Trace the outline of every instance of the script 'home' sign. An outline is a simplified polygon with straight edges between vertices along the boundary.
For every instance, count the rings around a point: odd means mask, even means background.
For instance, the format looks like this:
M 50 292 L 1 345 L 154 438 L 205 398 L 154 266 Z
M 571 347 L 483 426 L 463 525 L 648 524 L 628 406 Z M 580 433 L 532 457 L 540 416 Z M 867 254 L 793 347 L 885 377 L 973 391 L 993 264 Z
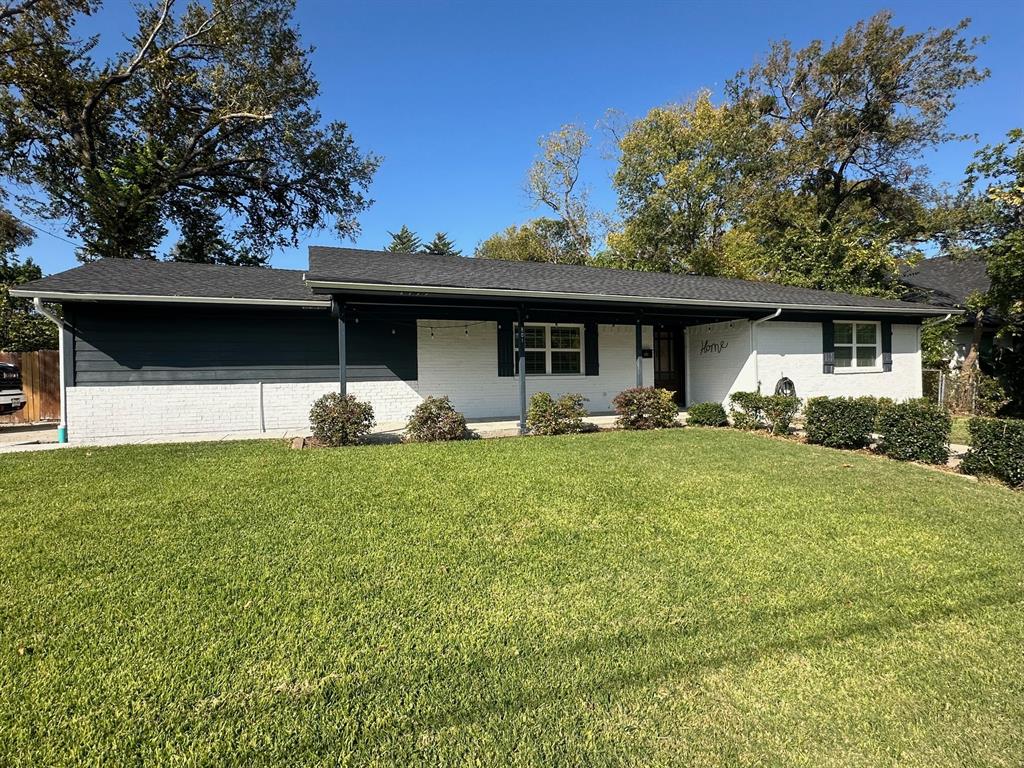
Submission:
M 712 354 L 719 354 L 727 348 L 729 344 L 729 342 L 725 340 L 718 342 L 712 342 L 706 339 L 702 341 L 699 351 L 699 355 Z

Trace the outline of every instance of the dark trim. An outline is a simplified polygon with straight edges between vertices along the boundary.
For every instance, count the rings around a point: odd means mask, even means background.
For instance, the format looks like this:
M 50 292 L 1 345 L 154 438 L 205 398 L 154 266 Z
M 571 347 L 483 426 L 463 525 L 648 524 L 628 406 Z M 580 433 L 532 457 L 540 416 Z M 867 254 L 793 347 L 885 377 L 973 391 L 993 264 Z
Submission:
M 834 337 L 834 327 L 831 320 L 825 320 L 821 323 L 822 329 L 823 371 L 824 374 L 834 374 L 835 368 Z
M 585 368 L 584 372 L 586 376 L 599 376 L 599 336 L 598 323 L 592 320 L 584 323 L 584 362 Z
M 893 364 L 892 351 L 892 325 L 891 321 L 883 320 L 880 325 L 881 337 L 882 361 L 882 368 L 883 372 L 891 372 Z
M 497 329 L 497 361 L 499 377 L 515 377 L 515 366 L 514 323 L 511 318 L 498 320 Z

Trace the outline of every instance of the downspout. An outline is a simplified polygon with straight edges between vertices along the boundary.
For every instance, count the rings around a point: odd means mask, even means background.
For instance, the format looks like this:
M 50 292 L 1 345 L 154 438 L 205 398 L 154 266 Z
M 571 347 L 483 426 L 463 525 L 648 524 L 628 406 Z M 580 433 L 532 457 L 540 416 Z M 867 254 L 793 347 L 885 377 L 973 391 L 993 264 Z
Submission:
M 59 382 L 60 390 L 60 419 L 58 427 L 58 443 L 67 443 L 68 439 L 67 432 L 67 407 L 65 357 L 64 342 L 65 328 L 63 320 L 44 306 L 41 298 L 37 297 L 33 299 L 34 308 L 41 315 L 56 324 L 58 329 Z
M 759 370 L 756 326 L 780 316 L 782 309 L 781 307 L 770 314 L 761 318 L 750 321 L 750 343 L 754 366 L 755 391 L 760 392 L 761 386 Z

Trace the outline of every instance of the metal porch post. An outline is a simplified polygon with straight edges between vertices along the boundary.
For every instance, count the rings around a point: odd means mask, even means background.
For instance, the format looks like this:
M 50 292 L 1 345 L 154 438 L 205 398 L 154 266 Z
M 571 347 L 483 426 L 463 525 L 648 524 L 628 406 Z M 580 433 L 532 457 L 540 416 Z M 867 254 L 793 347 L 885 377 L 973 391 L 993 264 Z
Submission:
M 516 336 L 518 344 L 518 374 L 520 419 L 519 424 L 519 431 L 521 435 L 525 435 L 527 431 L 526 421 L 527 405 L 525 332 L 525 308 L 521 307 L 517 314 L 517 322 Z
M 642 354 L 643 345 L 642 334 L 642 327 L 641 320 L 637 318 L 635 329 L 635 344 L 636 366 L 636 387 L 643 387 Z
M 336 301 L 336 308 L 338 324 L 338 360 L 339 392 L 344 397 L 347 393 L 347 367 L 346 344 L 345 303 L 341 301 Z

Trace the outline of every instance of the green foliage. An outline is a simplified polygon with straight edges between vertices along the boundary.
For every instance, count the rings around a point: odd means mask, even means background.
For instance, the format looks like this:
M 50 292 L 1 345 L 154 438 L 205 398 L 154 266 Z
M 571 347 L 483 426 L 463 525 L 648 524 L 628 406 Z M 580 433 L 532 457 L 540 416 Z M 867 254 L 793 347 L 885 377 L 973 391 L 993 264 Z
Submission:
M 249 266 L 264 266 L 266 262 L 266 254 L 254 254 L 243 249 L 227 239 L 217 213 L 209 211 L 198 210 L 186 218 L 181 226 L 179 239 L 167 256 L 171 261 Z
M 534 207 L 546 207 L 556 218 L 561 246 L 573 261 L 583 263 L 589 258 L 593 240 L 594 218 L 589 208 L 586 190 L 579 186 L 580 164 L 591 140 L 580 126 L 568 124 L 537 140 L 541 152 L 528 171 L 526 188 Z
M 947 319 L 939 318 L 928 318 L 921 324 L 921 343 L 922 367 L 948 370 L 950 363 L 954 356 L 956 351 L 954 340 L 962 317 L 954 316 Z
M 310 421 L 314 438 L 322 445 L 334 447 L 356 444 L 368 435 L 375 423 L 372 406 L 368 403 L 357 400 L 354 395 L 342 395 L 338 393 L 328 393 L 314 402 L 310 412 Z
M 30 258 L 21 263 L 16 256 L 16 251 L 32 242 L 33 233 L 7 212 L 0 210 L 0 351 L 15 352 L 26 352 L 45 349 L 56 349 L 58 343 L 56 326 L 49 320 L 36 313 L 30 300 L 10 296 L 9 290 L 13 287 L 42 277 L 41 268 Z
M 717 427 L 728 426 L 728 420 L 725 410 L 721 404 L 716 402 L 706 402 L 704 403 L 697 403 L 688 407 L 686 425 L 693 425 Z
M 80 257 L 86 260 L 103 256 L 151 258 L 172 223 L 181 231 L 210 233 L 209 220 L 234 227 L 224 238 L 238 245 L 249 261 L 263 262 L 275 248 L 298 244 L 300 235 L 332 224 L 341 238 L 358 233 L 357 215 L 371 204 L 365 194 L 379 161 L 357 149 L 343 122 L 325 122 L 315 107 L 319 88 L 293 20 L 293 0 L 214 0 L 183 5 L 138 3 L 136 21 L 124 44 L 119 37 L 84 37 L 79 23 L 101 3 L 87 0 L 10 3 L 0 19 L 0 80 L 0 157 L 4 186 L 32 188 L 34 194 L 17 197 L 19 205 L 31 214 L 62 223 L 68 234 L 85 242 Z M 194 261 L 196 242 L 181 245 Z M 212 258 L 208 250 L 200 248 L 202 259 Z M 113 50 L 109 59 L 97 54 Z
M 804 428 L 809 442 L 835 448 L 856 449 L 865 447 L 870 444 L 879 410 L 877 401 L 872 398 L 840 398 L 817 397 L 808 399 L 804 411 Z
M 768 429 L 774 434 L 788 434 L 791 422 L 799 409 L 801 401 L 798 397 L 782 395 L 764 395 L 758 392 L 735 392 L 730 397 L 730 414 L 735 428 L 749 430 Z
M 422 248 L 422 252 L 428 254 L 438 255 L 461 256 L 461 251 L 455 247 L 455 243 L 450 239 L 445 232 L 437 232 L 433 240 Z
M 527 425 L 531 433 L 538 435 L 574 434 L 589 431 L 590 427 L 586 422 L 587 413 L 584 403 L 588 400 L 579 393 L 565 393 L 556 400 L 548 392 L 538 392 L 531 397 L 527 414 Z
M 924 400 L 912 400 L 907 402 L 897 403 L 882 410 L 878 417 L 877 428 L 880 434 L 879 450 L 892 458 L 905 461 L 919 461 L 943 465 L 948 459 L 949 452 L 948 445 L 952 422 L 951 416 L 944 408 Z
M 466 438 L 468 434 L 465 417 L 455 409 L 447 396 L 439 397 L 427 396 L 414 410 L 405 428 L 405 439 L 411 442 L 426 442 L 460 440 Z
M 673 427 L 677 425 L 678 408 L 673 398 L 673 393 L 667 390 L 653 387 L 633 387 L 618 393 L 613 400 L 613 405 L 618 416 L 617 424 L 620 428 L 630 430 L 644 430 Z
M 389 232 L 391 239 L 390 243 L 384 248 L 384 251 L 402 253 L 417 253 L 422 247 L 422 240 L 411 230 L 406 225 L 402 225 L 401 229 L 397 233 Z
M 961 461 L 960 470 L 968 474 L 993 476 L 1013 487 L 1024 487 L 1024 420 L 1010 419 L 993 419 L 975 417 L 969 421 L 970 437 L 970 449 Z
M 519 226 L 512 225 L 502 232 L 494 234 L 479 244 L 475 252 L 476 258 L 517 261 L 544 262 L 572 264 L 584 264 L 588 262 L 588 255 L 574 248 L 564 223 L 552 219 L 538 218 Z

